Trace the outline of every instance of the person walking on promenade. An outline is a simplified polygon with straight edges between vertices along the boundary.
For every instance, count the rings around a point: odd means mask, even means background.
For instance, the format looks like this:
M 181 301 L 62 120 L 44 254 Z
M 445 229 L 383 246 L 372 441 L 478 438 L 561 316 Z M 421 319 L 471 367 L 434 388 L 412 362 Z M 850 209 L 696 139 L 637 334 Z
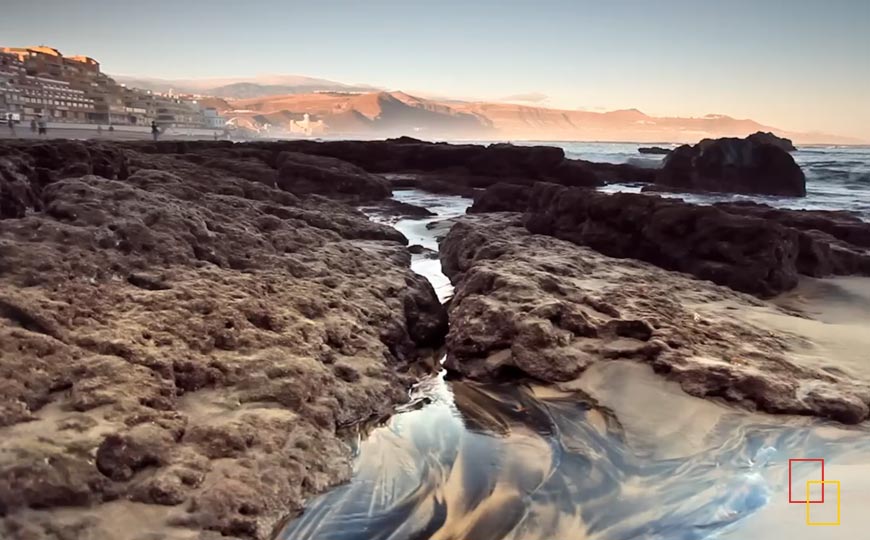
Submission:
M 15 121 L 11 113 L 7 115 L 7 124 L 10 131 L 11 136 L 14 137 L 16 136 L 15 125 Z
M 32 118 L 30 124 L 30 128 L 33 134 L 36 134 L 37 132 L 37 122 L 36 118 Z
M 151 121 L 151 132 L 153 139 L 155 142 L 158 140 L 159 132 L 158 126 L 155 121 Z
M 100 137 L 102 136 L 102 127 L 103 126 L 99 125 L 97 127 L 97 136 Z
M 37 123 L 38 127 L 38 132 L 39 136 L 47 135 L 47 124 L 46 120 L 44 116 L 39 116 L 38 119 Z

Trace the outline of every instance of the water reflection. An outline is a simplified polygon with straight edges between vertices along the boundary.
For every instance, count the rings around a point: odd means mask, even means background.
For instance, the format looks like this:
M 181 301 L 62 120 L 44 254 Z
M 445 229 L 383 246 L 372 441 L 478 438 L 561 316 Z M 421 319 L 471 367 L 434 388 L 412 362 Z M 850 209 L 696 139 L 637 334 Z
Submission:
M 594 365 L 575 388 L 558 390 L 525 384 L 483 384 L 446 380 L 443 372 L 423 380 L 411 390 L 411 401 L 381 427 L 375 428 L 357 444 L 353 481 L 311 501 L 303 515 L 288 524 L 278 538 L 290 540 L 414 540 L 419 539 L 456 540 L 610 539 L 699 540 L 741 530 L 735 537 L 780 538 L 745 525 L 747 517 L 786 505 L 787 459 L 794 457 L 824 457 L 829 463 L 869 455 L 870 436 L 864 427 L 848 429 L 801 418 L 758 415 L 687 396 L 642 365 L 617 361 Z M 407 235 L 430 236 L 411 243 L 434 242 L 426 223 L 404 221 L 396 225 Z M 441 196 L 442 216 L 455 215 L 466 201 L 446 203 Z M 433 279 L 433 267 L 415 256 L 414 269 Z M 401 200 L 418 204 L 428 195 L 409 192 Z M 441 289 L 442 298 L 450 294 L 449 285 Z
M 737 411 L 723 414 L 706 431 L 704 449 L 676 458 L 657 458 L 654 439 L 632 443 L 615 413 L 581 392 L 539 396 L 531 386 L 478 384 L 446 381 L 441 374 L 417 385 L 411 395 L 432 400 L 426 407 L 396 415 L 386 426 L 375 430 L 360 446 L 353 482 L 312 502 L 305 514 L 286 529 L 282 539 L 525 539 L 576 538 L 701 540 L 734 524 L 770 502 L 773 487 L 786 483 L 784 467 L 788 457 L 810 453 L 832 459 L 857 443 L 865 453 L 870 447 L 865 431 L 821 430 L 809 421 L 795 426 L 751 422 L 763 417 Z M 635 367 L 622 366 L 620 376 L 630 376 Z

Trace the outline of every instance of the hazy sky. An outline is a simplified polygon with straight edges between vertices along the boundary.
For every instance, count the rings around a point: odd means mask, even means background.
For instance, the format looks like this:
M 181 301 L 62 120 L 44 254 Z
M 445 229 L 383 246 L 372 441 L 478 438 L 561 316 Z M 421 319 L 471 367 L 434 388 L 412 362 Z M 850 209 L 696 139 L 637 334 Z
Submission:
M 635 107 L 653 115 L 698 116 L 714 112 L 748 118 L 789 130 L 816 131 L 870 138 L 870 0 L 581 0 L 567 1 L 469 0 L 341 1 L 319 0 L 143 0 L 0 0 L 0 41 L 4 45 L 52 44 L 66 54 L 84 54 L 98 58 L 107 73 L 172 78 L 246 76 L 267 73 L 297 74 L 444 96 L 485 99 L 525 95 L 546 106 L 595 110 Z

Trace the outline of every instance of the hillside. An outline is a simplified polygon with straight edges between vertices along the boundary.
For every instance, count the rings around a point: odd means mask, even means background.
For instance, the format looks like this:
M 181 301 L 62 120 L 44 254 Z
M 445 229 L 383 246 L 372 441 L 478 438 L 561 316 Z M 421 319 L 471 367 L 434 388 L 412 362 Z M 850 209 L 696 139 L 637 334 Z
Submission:
M 279 128 L 289 126 L 290 120 L 299 120 L 307 112 L 313 120 L 323 120 L 329 136 L 385 136 L 408 135 L 430 138 L 494 138 L 548 140 L 581 140 L 659 142 L 695 142 L 706 137 L 744 136 L 757 131 L 773 131 L 800 144 L 832 143 L 847 144 L 861 142 L 852 139 L 826 134 L 789 132 L 748 119 L 736 119 L 721 114 L 692 118 L 650 116 L 636 109 L 601 112 L 551 109 L 507 103 L 470 102 L 429 100 L 402 92 L 379 92 L 362 93 L 350 92 L 329 92 L 281 95 L 243 99 L 223 99 L 223 113 L 244 125 L 270 124 Z
M 491 123 L 485 118 L 471 112 L 461 111 L 446 105 L 421 99 L 399 92 L 341 93 L 323 93 L 287 95 L 229 101 L 235 111 L 223 113 L 231 117 L 252 117 L 261 118 L 276 126 L 287 126 L 290 119 L 297 120 L 304 113 L 310 114 L 313 120 L 324 120 L 330 134 L 369 135 L 391 135 L 414 134 L 448 137 L 479 137 L 493 134 Z

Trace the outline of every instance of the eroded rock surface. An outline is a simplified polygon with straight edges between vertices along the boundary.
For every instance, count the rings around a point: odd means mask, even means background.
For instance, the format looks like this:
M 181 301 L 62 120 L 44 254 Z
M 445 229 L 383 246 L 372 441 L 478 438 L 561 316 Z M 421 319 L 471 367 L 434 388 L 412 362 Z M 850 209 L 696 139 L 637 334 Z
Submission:
M 550 235 L 595 249 L 611 257 L 628 257 L 647 261 L 665 269 L 681 271 L 744 292 L 766 297 L 794 288 L 800 274 L 815 276 L 854 274 L 870 275 L 870 255 L 861 244 L 870 225 L 853 218 L 825 216 L 751 205 L 700 206 L 677 199 L 626 193 L 609 194 L 539 183 L 531 189 L 526 206 L 525 224 L 531 232 Z M 814 224 L 831 232 L 814 229 Z M 847 243 L 845 237 L 858 244 Z
M 487 145 L 432 143 L 404 137 L 385 141 L 294 141 L 280 144 L 293 151 L 336 158 L 351 163 L 373 173 L 402 174 L 393 178 L 393 187 L 413 187 L 433 192 L 472 196 L 475 189 L 482 189 L 499 182 L 508 181 L 515 184 L 531 185 L 534 181 L 547 181 L 569 186 L 595 187 L 610 182 L 653 182 L 657 171 L 626 164 L 597 163 L 576 159 L 566 158 L 562 149 L 557 147 L 502 144 Z M 256 143 L 264 147 L 272 143 Z
M 411 376 L 403 373 L 428 348 L 443 342 L 447 317 L 427 280 L 410 271 L 404 236 L 343 204 L 314 195 L 301 197 L 272 186 L 312 182 L 308 161 L 299 181 L 277 151 L 222 144 L 139 144 L 48 142 L 0 144 L 0 517 L 0 537 L 14 539 L 267 538 L 277 521 L 300 510 L 304 499 L 350 477 L 350 450 L 336 432 L 389 413 L 395 404 L 404 401 Z M 320 180 L 329 185 L 331 174 L 359 173 L 333 163 Z M 235 174 L 240 159 L 258 163 L 245 178 Z
M 655 371 L 680 383 L 685 392 L 700 397 L 719 398 L 765 412 L 823 416 L 847 423 L 857 423 L 867 418 L 870 389 L 867 382 L 837 375 L 791 358 L 805 343 L 795 336 L 771 332 L 738 316 L 752 310 L 776 312 L 778 308 L 746 295 L 638 261 L 610 258 L 590 249 L 550 237 L 528 234 L 518 213 L 467 216 L 457 221 L 441 244 L 442 267 L 457 288 L 449 307 L 451 326 L 448 336 L 448 368 L 477 380 L 528 377 L 569 387 L 593 363 L 623 358 L 651 365 Z

